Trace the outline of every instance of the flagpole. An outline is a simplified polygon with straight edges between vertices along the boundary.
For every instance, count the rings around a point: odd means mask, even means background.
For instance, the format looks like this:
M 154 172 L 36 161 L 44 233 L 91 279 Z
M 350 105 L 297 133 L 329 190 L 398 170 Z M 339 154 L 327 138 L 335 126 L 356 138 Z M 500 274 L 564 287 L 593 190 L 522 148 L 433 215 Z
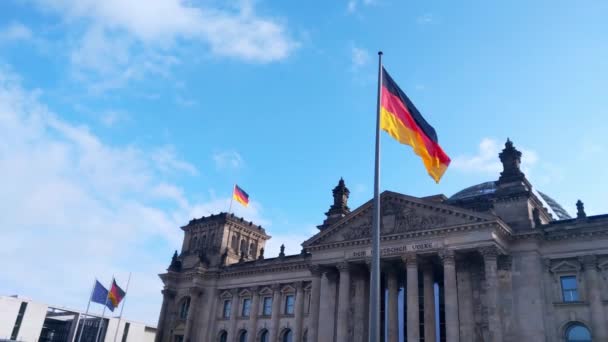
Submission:
M 380 258 L 379 254 L 380 246 L 380 200 L 379 189 L 380 155 L 380 119 L 382 76 L 382 51 L 378 51 L 378 82 L 377 105 L 376 131 L 375 142 L 375 157 L 374 180 L 374 197 L 373 206 L 372 241 L 371 240 L 372 253 L 370 283 L 370 307 L 369 330 L 369 342 L 380 342 Z
M 103 320 L 105 315 L 106 307 L 107 309 L 107 304 L 109 297 L 110 290 L 108 290 L 108 294 L 106 298 L 106 302 L 104 304 L 104 308 L 102 312 L 102 315 L 95 339 L 95 342 L 98 342 L 98 340 L 100 336 L 101 329 L 103 325 Z M 114 276 L 112 278 L 114 281 Z M 109 288 L 111 289 L 111 284 Z
M 236 188 L 236 184 L 234 184 L 233 187 L 233 193 L 231 195 L 230 204 L 228 214 L 232 213 L 231 212 L 232 204 L 233 204 L 234 192 Z
M 92 297 L 92 295 L 93 295 L 96 283 L 96 279 L 95 278 L 93 285 L 85 313 L 84 317 L 86 320 L 86 316 L 88 316 L 88 314 Z M 80 342 L 81 340 L 84 329 L 84 324 L 81 328 L 77 341 Z M 76 328 L 78 329 L 78 325 L 79 325 L 81 321 L 80 314 L 78 317 L 78 320 Z
M 95 342 L 98 342 L 99 336 L 100 338 L 101 329 L 102 327 L 105 314 L 105 312 L 107 305 L 107 301 L 105 306 L 104 304 L 104 310 L 103 308 L 102 314 L 98 328 L 95 339 Z
M 129 275 L 127 283 L 125 290 L 125 296 L 122 301 L 122 305 L 117 326 L 115 333 L 114 340 L 114 342 L 116 342 L 118 331 L 120 327 L 120 324 L 126 300 L 126 295 L 128 291 L 131 276 L 131 272 L 129 272 Z

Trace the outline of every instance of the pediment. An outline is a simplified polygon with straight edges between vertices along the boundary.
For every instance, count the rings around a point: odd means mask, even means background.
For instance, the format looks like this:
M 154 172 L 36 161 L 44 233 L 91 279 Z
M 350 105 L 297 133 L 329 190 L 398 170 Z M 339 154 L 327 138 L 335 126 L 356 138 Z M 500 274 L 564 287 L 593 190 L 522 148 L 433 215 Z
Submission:
M 578 272 L 581 270 L 581 266 L 579 262 L 575 261 L 566 260 L 562 260 L 554 264 L 551 268 L 551 272 L 554 273 L 561 273 Z
M 460 208 L 392 192 L 386 191 L 381 194 L 381 236 L 402 234 L 414 231 L 432 230 L 436 228 L 447 227 L 465 224 L 496 221 L 497 218 L 488 214 L 479 213 Z M 371 237 L 373 202 L 369 201 L 364 204 L 333 225 L 320 232 L 302 244 L 307 247 L 331 243 L 367 239 Z

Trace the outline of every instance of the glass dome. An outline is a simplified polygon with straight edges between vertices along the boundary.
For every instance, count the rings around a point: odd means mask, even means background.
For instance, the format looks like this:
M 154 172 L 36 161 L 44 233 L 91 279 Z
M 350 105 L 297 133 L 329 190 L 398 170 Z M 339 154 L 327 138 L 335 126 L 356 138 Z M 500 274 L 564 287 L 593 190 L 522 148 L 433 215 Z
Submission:
M 451 202 L 461 201 L 463 200 L 492 198 L 497 188 L 495 181 L 490 181 L 488 182 L 484 182 L 464 189 L 456 193 L 448 199 L 448 203 Z M 571 217 L 565 209 L 556 201 L 545 193 L 533 189 L 533 192 L 542 203 L 545 208 L 558 220 L 571 219 Z

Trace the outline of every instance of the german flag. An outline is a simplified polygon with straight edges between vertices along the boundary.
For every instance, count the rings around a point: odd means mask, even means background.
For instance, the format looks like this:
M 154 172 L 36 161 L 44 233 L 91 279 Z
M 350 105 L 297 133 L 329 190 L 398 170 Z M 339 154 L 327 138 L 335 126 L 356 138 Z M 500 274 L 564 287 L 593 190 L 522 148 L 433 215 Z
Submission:
M 247 207 L 249 202 L 249 195 L 242 189 L 237 185 L 235 183 L 233 194 L 233 199 L 234 199 L 244 206 Z
M 398 141 L 403 144 L 411 146 L 416 154 L 422 158 L 425 166 L 430 176 L 438 183 L 450 163 L 450 158 L 447 156 L 438 143 L 437 135 L 434 128 L 425 120 L 417 109 L 384 68 L 382 68 L 381 102 L 380 106 L 381 128 Z
M 119 304 L 126 294 L 117 284 L 115 280 L 113 280 L 113 283 L 111 289 L 108 294 L 108 298 L 109 304 L 111 303 L 112 308 L 110 308 L 111 311 L 115 311 L 114 310 Z

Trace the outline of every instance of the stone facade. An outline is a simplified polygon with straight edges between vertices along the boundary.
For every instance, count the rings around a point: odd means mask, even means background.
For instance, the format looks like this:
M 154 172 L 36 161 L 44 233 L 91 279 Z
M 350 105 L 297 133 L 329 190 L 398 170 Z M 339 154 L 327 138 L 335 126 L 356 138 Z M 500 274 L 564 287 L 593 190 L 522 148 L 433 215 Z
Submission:
M 500 156 L 504 169 L 497 181 L 484 183 L 464 190 L 449 198 L 439 195 L 419 198 L 388 191 L 381 193 L 382 315 L 383 341 L 468 342 L 569 341 L 568 336 L 608 342 L 608 215 L 586 216 L 582 202 L 577 203 L 577 218 L 571 218 L 553 199 L 535 190 L 520 169 L 521 154 L 508 140 Z M 157 342 L 225 341 L 230 342 L 279 341 L 362 342 L 368 339 L 370 237 L 372 224 L 372 201 L 352 211 L 347 206 L 349 191 L 341 179 L 333 192 L 334 200 L 318 233 L 302 244 L 302 253 L 264 259 L 263 248 L 269 237 L 263 228 L 229 214 L 221 214 L 194 220 L 182 228 L 185 236 L 181 253 L 176 253 L 167 272 L 160 275 L 164 285 L 162 307 L 158 325 Z

